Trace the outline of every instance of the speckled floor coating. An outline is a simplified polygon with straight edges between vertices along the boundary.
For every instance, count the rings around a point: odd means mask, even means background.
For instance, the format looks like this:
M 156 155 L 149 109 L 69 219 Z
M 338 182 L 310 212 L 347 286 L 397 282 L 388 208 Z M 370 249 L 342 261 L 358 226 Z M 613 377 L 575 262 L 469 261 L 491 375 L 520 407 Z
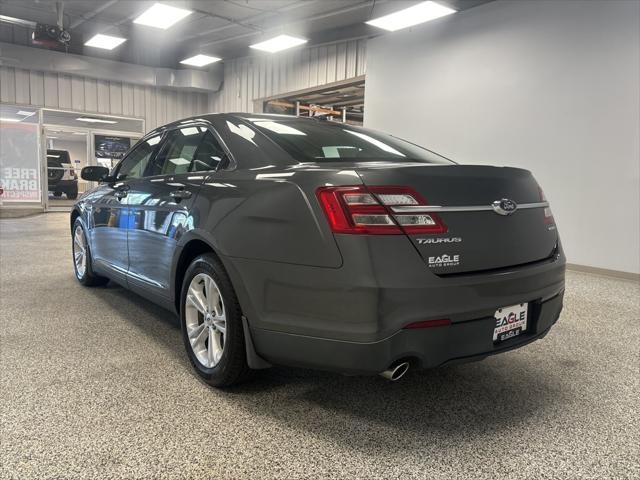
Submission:
M 117 286 L 89 289 L 81 287 L 73 278 L 67 215 L 49 214 L 23 219 L 0 220 L 0 326 L 1 478 L 418 478 L 441 479 L 640 478 L 639 394 L 640 290 L 638 283 L 569 272 L 565 310 L 558 324 L 544 340 L 482 362 L 410 374 L 395 384 L 376 377 L 351 377 L 278 367 L 258 374 L 254 382 L 232 391 L 213 390 L 195 378 L 184 353 L 177 322 L 170 314 Z

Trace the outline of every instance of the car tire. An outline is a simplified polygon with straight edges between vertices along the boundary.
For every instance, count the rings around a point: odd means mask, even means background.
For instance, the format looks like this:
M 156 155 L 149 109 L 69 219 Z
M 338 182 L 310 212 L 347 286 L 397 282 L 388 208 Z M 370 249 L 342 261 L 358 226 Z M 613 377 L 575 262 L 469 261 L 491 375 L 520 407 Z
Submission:
M 76 191 L 72 191 L 74 192 L 68 192 L 66 195 L 69 200 L 73 200 L 77 199 L 78 195 L 78 192 Z
M 56 191 L 57 192 L 53 192 L 53 196 L 57 198 L 62 196 L 62 192 Z
M 85 286 L 98 286 L 106 284 L 109 279 L 95 274 L 92 268 L 92 263 L 90 249 L 83 224 L 79 218 L 75 220 L 72 232 L 72 256 L 75 275 L 79 282 Z M 78 262 L 78 253 L 84 254 L 84 265 L 82 268 L 82 262 Z M 81 248 L 84 251 L 80 252 Z
M 231 282 L 220 260 L 214 254 L 205 254 L 195 258 L 186 271 L 181 291 L 181 302 L 180 315 L 182 335 L 190 362 L 200 377 L 208 384 L 217 387 L 228 387 L 245 381 L 251 372 L 247 362 L 241 309 Z M 193 302 L 196 297 L 203 302 Z
M 61 162 L 50 158 L 47 162 L 48 170 L 47 172 L 49 185 L 55 184 L 63 178 L 64 174 L 64 168 Z

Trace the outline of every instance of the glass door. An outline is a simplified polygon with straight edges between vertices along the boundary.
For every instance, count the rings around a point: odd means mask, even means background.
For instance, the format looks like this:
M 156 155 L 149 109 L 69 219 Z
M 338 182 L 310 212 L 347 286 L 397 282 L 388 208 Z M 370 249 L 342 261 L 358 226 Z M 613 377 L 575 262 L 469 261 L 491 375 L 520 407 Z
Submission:
M 74 204 L 78 197 L 90 187 L 87 182 L 80 178 L 80 172 L 83 167 L 89 165 L 89 132 L 81 130 L 59 127 L 48 127 L 44 129 L 46 168 L 46 204 L 47 210 L 68 210 Z

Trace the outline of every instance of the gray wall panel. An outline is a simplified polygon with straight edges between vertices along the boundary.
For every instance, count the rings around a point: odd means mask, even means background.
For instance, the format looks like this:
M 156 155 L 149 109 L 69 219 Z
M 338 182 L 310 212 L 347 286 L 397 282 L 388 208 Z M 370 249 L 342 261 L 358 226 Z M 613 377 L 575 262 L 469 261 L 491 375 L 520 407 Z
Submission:
M 7 102 L 15 102 L 15 68 L 7 68 L 0 70 L 0 101 Z
M 58 107 L 64 109 L 68 109 L 72 108 L 72 98 L 71 89 L 72 87 L 71 76 L 67 75 L 58 75 L 57 89 L 58 91 Z
M 144 88 L 145 112 L 144 116 L 146 120 L 146 128 L 148 131 L 153 129 L 157 127 L 158 125 L 156 121 L 156 114 L 155 89 L 149 88 Z
M 73 76 L 75 77 L 71 77 L 71 106 L 72 110 L 83 111 L 85 108 L 84 78 L 78 77 Z
M 29 76 L 30 88 L 30 104 L 40 106 L 44 105 L 44 76 L 42 72 L 37 72 L 31 71 Z
M 30 91 L 30 78 L 29 71 L 21 69 L 15 69 L 15 102 L 19 104 L 31 104 L 30 100 L 31 96 Z
M 48 107 L 56 108 L 59 106 L 58 99 L 58 75 L 54 73 L 50 73 L 46 72 L 48 73 L 44 73 L 43 83 L 44 89 L 44 105 Z
M 122 87 L 122 111 L 123 115 L 128 116 L 134 116 L 134 90 L 133 85 L 123 84 Z
M 109 84 L 109 112 L 114 114 L 121 115 L 122 113 L 122 84 L 119 82 L 114 82 L 112 80 Z
M 97 89 L 97 80 L 88 78 L 84 78 L 84 89 L 85 107 L 86 111 L 94 112 L 98 112 Z
M 205 93 L 169 89 L 92 79 L 80 76 L 32 71 L 10 67 L 0 66 L 0 102 L 77 111 L 83 113 L 98 113 L 138 117 L 146 120 L 145 124 L 147 131 L 168 122 L 209 111 L 209 96 Z
M 98 112 L 103 113 L 110 113 L 110 89 L 109 82 L 105 80 L 97 80 L 97 108 Z

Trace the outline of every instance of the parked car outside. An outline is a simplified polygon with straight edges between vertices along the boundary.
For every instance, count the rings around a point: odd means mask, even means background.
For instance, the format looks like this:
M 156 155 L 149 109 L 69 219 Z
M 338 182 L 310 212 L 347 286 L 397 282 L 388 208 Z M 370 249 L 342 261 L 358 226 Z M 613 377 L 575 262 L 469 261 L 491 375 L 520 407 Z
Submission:
M 48 191 L 53 193 L 54 197 L 61 197 L 63 193 L 70 199 L 76 199 L 78 196 L 78 178 L 73 167 L 70 157 L 69 152 L 65 150 L 61 150 L 47 149 L 47 167 Z
M 250 114 L 212 114 L 176 122 L 156 129 L 139 141 L 111 172 L 103 167 L 85 167 L 82 177 L 102 183 L 79 199 L 71 214 L 75 275 L 84 286 L 101 285 L 110 279 L 179 314 L 186 352 L 198 375 L 214 386 L 228 386 L 243 380 L 251 370 L 278 364 L 329 370 L 349 374 L 378 374 L 395 381 L 410 368 L 426 368 L 481 359 L 523 346 L 546 335 L 561 313 L 564 292 L 565 258 L 550 206 L 531 172 L 518 168 L 457 164 L 436 153 L 390 135 L 316 118 Z

